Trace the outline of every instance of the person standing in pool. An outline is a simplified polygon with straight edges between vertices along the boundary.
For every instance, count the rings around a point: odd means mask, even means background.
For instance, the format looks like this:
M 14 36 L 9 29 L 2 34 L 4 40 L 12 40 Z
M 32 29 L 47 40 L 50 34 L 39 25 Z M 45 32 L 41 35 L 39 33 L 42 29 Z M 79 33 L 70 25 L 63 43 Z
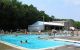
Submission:
M 24 42 L 27 43 L 27 40 Z
M 28 34 L 27 30 L 25 28 L 25 34 Z
M 21 43 L 23 43 L 22 39 L 20 42 Z

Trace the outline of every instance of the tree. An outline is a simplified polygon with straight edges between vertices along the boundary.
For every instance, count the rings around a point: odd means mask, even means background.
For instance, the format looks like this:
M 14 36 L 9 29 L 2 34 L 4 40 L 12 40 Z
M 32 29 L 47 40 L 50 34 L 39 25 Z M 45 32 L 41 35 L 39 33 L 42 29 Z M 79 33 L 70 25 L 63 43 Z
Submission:
M 16 0 L 0 0 L 0 29 L 9 30 L 22 29 L 28 28 L 28 25 L 30 25 L 39 20 L 42 21 L 43 19 L 43 15 L 45 19 L 45 21 L 51 21 L 52 19 L 53 18 L 49 17 L 50 16 L 44 13 L 46 12 L 37 10 L 36 6 L 35 8 L 31 3 L 31 5 L 23 4 L 20 2 Z
M 78 28 L 79 30 L 80 28 L 80 22 L 79 21 L 75 21 L 74 23 L 74 27 Z

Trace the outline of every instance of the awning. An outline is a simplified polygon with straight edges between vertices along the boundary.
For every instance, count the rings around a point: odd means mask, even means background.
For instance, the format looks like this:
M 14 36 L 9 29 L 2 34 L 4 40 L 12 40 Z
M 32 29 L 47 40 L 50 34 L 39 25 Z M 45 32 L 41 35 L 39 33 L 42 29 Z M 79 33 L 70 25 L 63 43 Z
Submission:
M 63 24 L 59 23 L 48 22 L 44 22 L 44 25 L 49 25 L 60 26 L 65 26 Z

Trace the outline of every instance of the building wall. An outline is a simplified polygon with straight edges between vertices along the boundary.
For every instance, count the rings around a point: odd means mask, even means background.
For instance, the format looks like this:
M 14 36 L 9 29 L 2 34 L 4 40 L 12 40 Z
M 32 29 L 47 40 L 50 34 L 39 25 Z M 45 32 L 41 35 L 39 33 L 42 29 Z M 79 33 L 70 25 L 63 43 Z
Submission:
M 47 26 L 47 25 L 43 24 L 44 23 L 39 21 L 39 22 L 37 22 L 32 25 L 29 25 L 28 28 L 29 31 L 42 31 L 42 30 L 45 30 L 45 26 Z M 53 25 L 51 26 L 51 25 L 48 25 L 48 27 L 46 27 L 46 28 L 53 29 L 53 26 L 54 28 L 58 28 L 58 27 L 62 29 L 64 28 L 68 29 L 71 26 L 71 23 L 66 21 L 53 21 L 53 23 L 60 23 L 65 26 L 55 26 L 55 25 Z M 50 28 L 49 27 L 50 27 Z
M 72 26 L 73 26 L 72 22 L 68 21 L 54 21 L 52 22 L 59 23 L 60 23 L 64 25 L 64 29 L 70 30 L 68 29 Z
M 28 30 L 31 32 L 36 31 L 40 31 L 44 30 L 44 26 L 43 25 L 39 25 L 35 26 L 32 25 L 28 27 Z

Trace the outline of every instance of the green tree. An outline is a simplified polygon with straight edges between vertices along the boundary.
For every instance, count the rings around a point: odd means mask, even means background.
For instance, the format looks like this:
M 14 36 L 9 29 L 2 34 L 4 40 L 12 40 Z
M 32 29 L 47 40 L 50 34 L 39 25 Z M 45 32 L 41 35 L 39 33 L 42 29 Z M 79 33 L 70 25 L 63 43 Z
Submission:
M 48 15 L 44 13 L 46 12 L 37 10 L 37 8 L 32 5 L 29 5 L 23 4 L 20 2 L 16 0 L 0 0 L 0 29 L 9 30 L 14 29 L 12 30 L 19 29 L 23 29 L 28 28 L 28 25 L 30 25 L 39 20 L 42 21 L 43 19 L 43 15 L 45 20 L 46 21 L 50 21 L 53 19 Z
M 80 22 L 79 21 L 75 21 L 74 23 L 74 27 L 78 28 L 79 30 L 80 28 Z

